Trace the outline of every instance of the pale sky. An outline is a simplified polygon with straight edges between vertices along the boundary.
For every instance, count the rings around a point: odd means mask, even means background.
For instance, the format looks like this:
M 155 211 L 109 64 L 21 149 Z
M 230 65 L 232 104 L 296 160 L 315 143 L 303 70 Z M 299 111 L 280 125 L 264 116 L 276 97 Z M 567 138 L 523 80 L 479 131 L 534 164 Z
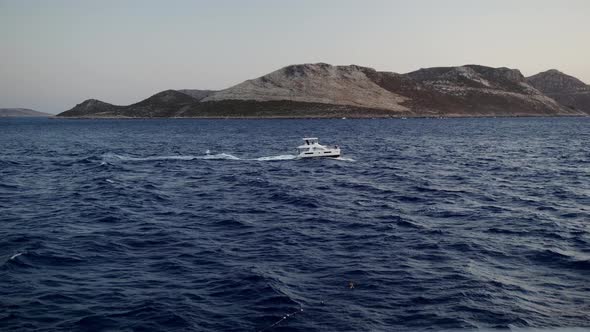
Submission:
M 290 64 L 320 62 L 343 65 L 353 64 L 402 73 L 425 67 L 473 64 L 520 69 L 525 77 L 553 67 L 590 83 L 590 0 L 555 1 L 535 0 L 438 0 L 392 1 L 305 0 L 125 1 L 74 1 L 58 0 L 52 1 L 0 0 L 0 107 L 22 107 L 55 113 L 67 110 L 86 99 L 93 98 L 120 105 L 132 104 L 164 89 L 221 89 L 264 74 Z

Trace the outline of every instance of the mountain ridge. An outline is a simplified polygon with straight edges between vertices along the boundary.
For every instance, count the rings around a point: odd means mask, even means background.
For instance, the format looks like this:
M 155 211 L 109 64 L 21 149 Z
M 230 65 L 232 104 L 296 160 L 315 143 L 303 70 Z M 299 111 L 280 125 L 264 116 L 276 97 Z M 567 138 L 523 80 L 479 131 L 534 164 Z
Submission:
M 219 91 L 207 90 L 165 90 L 137 103 L 126 106 L 117 106 L 94 100 L 88 100 L 58 115 L 62 117 L 311 117 L 358 117 L 459 116 L 568 116 L 585 115 L 582 111 L 564 106 L 535 87 L 532 80 L 523 76 L 519 70 L 504 67 L 496 68 L 478 65 L 424 68 L 404 74 L 376 70 L 372 68 L 355 65 L 337 66 L 324 63 L 290 65 Z

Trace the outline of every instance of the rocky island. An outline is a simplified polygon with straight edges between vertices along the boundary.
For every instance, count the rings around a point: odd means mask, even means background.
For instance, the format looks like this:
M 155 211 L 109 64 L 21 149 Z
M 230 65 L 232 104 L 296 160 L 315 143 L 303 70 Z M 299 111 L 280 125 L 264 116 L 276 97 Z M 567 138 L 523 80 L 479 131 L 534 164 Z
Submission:
M 582 116 L 590 114 L 590 88 L 579 80 L 554 70 L 525 78 L 518 69 L 495 68 L 478 65 L 427 68 L 404 74 L 379 71 L 370 68 L 353 65 L 347 66 L 335 66 L 323 63 L 311 64 L 290 65 L 255 79 L 249 80 L 220 91 L 183 89 L 162 91 L 140 102 L 126 106 L 117 106 L 93 99 L 87 100 L 58 115 L 62 117 L 95 118 L 147 118 L 158 117 L 203 118 L 316 118 L 339 117 L 361 118 L 366 117 L 472 117 L 495 116 Z

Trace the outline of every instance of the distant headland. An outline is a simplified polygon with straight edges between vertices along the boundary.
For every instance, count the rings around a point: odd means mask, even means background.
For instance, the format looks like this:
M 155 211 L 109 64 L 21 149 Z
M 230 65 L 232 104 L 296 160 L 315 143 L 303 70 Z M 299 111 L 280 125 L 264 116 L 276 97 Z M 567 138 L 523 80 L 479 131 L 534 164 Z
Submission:
M 23 108 L 0 108 L 0 117 L 50 117 L 54 116 L 54 115 L 29 109 Z
M 140 102 L 126 106 L 118 106 L 93 99 L 87 100 L 62 113 L 57 117 L 98 118 L 330 118 L 342 117 L 355 118 L 378 117 L 476 117 L 499 116 L 590 116 L 590 86 L 575 78 L 555 70 L 549 70 L 530 77 L 524 77 L 518 69 L 495 68 L 478 65 L 426 68 L 405 74 L 377 71 L 371 68 L 354 65 L 346 66 L 335 66 L 323 63 L 310 64 L 290 65 L 258 78 L 249 80 L 220 91 L 187 89 L 162 91 Z

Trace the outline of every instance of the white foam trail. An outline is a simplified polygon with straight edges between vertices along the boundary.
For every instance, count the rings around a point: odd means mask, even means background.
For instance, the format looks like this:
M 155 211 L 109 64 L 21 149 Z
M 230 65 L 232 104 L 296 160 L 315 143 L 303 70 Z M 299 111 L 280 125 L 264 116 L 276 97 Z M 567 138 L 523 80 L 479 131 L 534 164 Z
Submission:
M 226 153 L 222 153 L 220 154 L 215 154 L 213 155 L 209 154 L 202 156 L 185 155 L 165 156 L 136 157 L 132 157 L 128 156 L 113 154 L 107 154 L 103 155 L 103 159 L 111 160 L 115 159 L 125 161 L 152 161 L 175 160 L 185 160 L 204 159 L 213 160 L 217 159 L 234 160 L 241 160 L 237 157 Z
M 186 156 L 156 156 L 140 158 L 133 157 L 117 156 L 119 159 L 127 161 L 151 161 L 172 160 L 190 160 L 198 158 L 199 157 L 193 156 L 188 155 Z
M 355 162 L 356 160 L 352 158 L 348 157 L 339 157 L 335 158 L 332 158 L 336 160 L 346 161 Z
M 10 260 L 12 260 L 22 255 L 24 253 L 17 253 L 10 257 Z
M 216 154 L 212 155 L 208 154 L 204 156 L 196 157 L 193 159 L 197 159 L 216 160 L 241 160 L 241 158 L 234 156 L 230 154 L 222 153 L 218 154 Z
M 110 183 L 114 183 L 114 181 L 110 179 L 106 179 L 106 182 Z
M 207 154 L 202 156 L 186 155 L 164 156 L 135 157 L 120 155 L 109 153 L 102 156 L 103 160 L 102 164 L 109 160 L 132 161 L 132 162 L 149 161 L 179 160 L 183 160 L 187 161 L 194 160 L 236 160 L 259 161 L 283 161 L 300 159 L 297 155 L 284 155 L 268 156 L 249 159 L 243 159 L 233 155 L 225 153 L 211 154 L 209 150 L 207 150 Z M 337 160 L 354 162 L 354 159 L 346 157 L 331 158 Z
M 280 155 L 276 156 L 273 156 L 261 157 L 253 159 L 249 159 L 251 160 L 258 161 L 271 161 L 290 160 L 297 159 L 297 156 L 293 155 Z

